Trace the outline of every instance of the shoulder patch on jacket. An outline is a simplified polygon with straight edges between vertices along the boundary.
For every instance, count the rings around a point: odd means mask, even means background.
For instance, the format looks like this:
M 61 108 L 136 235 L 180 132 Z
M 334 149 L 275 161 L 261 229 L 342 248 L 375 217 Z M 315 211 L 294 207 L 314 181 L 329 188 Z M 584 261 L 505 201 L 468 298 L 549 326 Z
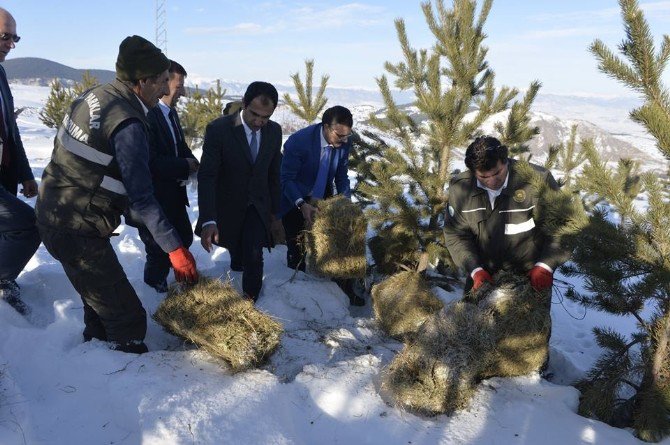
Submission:
M 452 177 L 450 182 L 453 184 L 466 180 L 470 180 L 472 176 L 470 171 L 466 170 Z

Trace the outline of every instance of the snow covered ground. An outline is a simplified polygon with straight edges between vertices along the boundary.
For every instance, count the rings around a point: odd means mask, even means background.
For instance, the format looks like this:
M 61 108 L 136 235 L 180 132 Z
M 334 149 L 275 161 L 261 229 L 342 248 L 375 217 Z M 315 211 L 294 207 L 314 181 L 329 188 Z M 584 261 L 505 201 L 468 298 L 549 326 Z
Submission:
M 18 280 L 32 314 L 24 319 L 5 303 L 0 301 L 0 444 L 480 444 L 638 444 L 632 433 L 577 415 L 578 391 L 568 384 L 583 375 L 600 353 L 591 333 L 593 326 L 616 326 L 619 331 L 633 331 L 634 322 L 592 311 L 563 300 L 559 291 L 553 295 L 550 369 L 555 375 L 550 383 L 536 374 L 512 379 L 495 378 L 482 382 L 470 408 L 450 417 L 424 418 L 387 406 L 378 391 L 381 373 L 402 345 L 380 333 L 371 317 L 370 302 L 363 308 L 349 308 L 348 299 L 334 283 L 299 273 L 293 282 L 285 263 L 285 248 L 279 247 L 266 256 L 264 288 L 257 306 L 282 322 L 286 331 L 280 348 L 264 368 L 232 376 L 225 365 L 168 334 L 150 318 L 146 342 L 151 352 L 140 356 L 111 351 L 101 342 L 82 343 L 83 315 L 81 300 L 65 277 L 60 265 L 41 247 Z M 162 297 L 142 282 L 143 248 L 135 229 L 121 226 L 112 241 L 129 278 L 148 312 L 153 314 Z M 18 121 L 35 174 L 39 178 L 51 151 L 54 132 L 40 124 L 35 108 L 26 109 Z M 196 240 L 192 249 L 202 273 L 240 283 L 240 275 L 229 271 L 229 256 L 222 248 L 207 254 Z M 47 96 L 48 88 L 13 85 L 17 106 L 40 107 Z M 195 191 L 191 190 L 191 220 L 195 221 L 198 209 Z M 460 291 L 439 294 L 446 300 L 458 298 Z

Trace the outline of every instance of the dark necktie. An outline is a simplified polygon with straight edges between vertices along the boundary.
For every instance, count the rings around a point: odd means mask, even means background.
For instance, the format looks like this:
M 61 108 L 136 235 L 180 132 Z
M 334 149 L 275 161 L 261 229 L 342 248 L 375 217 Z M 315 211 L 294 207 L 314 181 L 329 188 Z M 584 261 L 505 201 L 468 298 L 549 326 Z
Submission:
M 256 131 L 252 131 L 252 135 L 250 143 L 250 150 L 252 161 L 253 162 L 255 163 L 258 153 L 258 142 L 256 134 Z
M 4 116 L 3 108 L 0 103 L 0 144 L 2 144 L 2 157 L 0 160 L 0 166 L 6 167 L 10 164 L 11 158 L 10 149 L 11 149 L 7 134 L 6 122 Z
M 332 147 L 329 145 L 322 149 L 317 177 L 313 189 L 312 197 L 320 199 L 324 197 L 327 185 L 328 185 L 328 177 L 330 172 L 330 168 L 332 155 Z
M 168 116 L 174 135 L 176 143 L 177 147 L 181 141 L 185 140 L 180 126 L 178 123 L 178 119 L 175 111 L 172 107 L 169 111 Z

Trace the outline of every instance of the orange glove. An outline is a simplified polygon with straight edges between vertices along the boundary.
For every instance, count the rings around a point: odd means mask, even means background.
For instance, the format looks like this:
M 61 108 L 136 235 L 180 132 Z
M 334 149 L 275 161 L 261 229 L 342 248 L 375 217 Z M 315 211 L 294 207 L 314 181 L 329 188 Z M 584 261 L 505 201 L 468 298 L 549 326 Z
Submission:
M 195 260 L 189 250 L 183 246 L 180 247 L 169 253 L 169 259 L 174 270 L 175 277 L 177 282 L 196 283 L 198 280 L 198 273 L 197 273 Z
M 482 269 L 474 273 L 473 280 L 473 285 L 472 290 L 476 290 L 482 286 L 486 282 L 493 283 L 493 280 L 490 274 L 486 270 Z
M 537 291 L 542 291 L 551 288 L 553 284 L 553 273 L 544 268 L 540 266 L 534 266 L 528 273 L 532 287 Z

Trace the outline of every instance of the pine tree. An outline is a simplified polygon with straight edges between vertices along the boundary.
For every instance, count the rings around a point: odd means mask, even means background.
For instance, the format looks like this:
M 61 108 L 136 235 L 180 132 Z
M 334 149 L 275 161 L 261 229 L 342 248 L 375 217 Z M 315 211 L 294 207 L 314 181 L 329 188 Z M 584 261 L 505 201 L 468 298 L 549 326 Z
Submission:
M 305 74 L 305 83 L 303 83 L 298 72 L 291 75 L 292 80 L 298 97 L 298 102 L 295 102 L 287 93 L 282 96 L 294 114 L 305 120 L 309 125 L 318 119 L 317 118 L 327 103 L 327 99 L 324 95 L 329 77 L 327 74 L 322 76 L 320 86 L 315 97 L 313 91 L 313 77 L 314 59 L 305 60 L 306 73 Z
M 603 201 L 592 213 L 589 224 L 580 234 L 573 257 L 573 264 L 565 268 L 566 274 L 584 277 L 587 293 L 569 292 L 569 297 L 587 306 L 621 316 L 634 317 L 639 330 L 628 338 L 611 329 L 594 329 L 596 341 L 605 351 L 578 386 L 581 391 L 580 412 L 617 426 L 634 428 L 639 438 L 648 441 L 659 441 L 670 434 L 670 187 L 667 181 L 653 173 L 639 174 L 637 164 L 628 160 L 621 161 L 616 170 L 609 169 L 593 149 L 588 149 L 582 184 L 589 193 L 597 195 Z M 643 125 L 656 140 L 658 149 L 670 160 L 670 93 L 661 82 L 662 74 L 670 56 L 670 38 L 665 34 L 659 53 L 655 52 L 654 42 L 647 22 L 636 0 L 619 0 L 627 36 L 619 46 L 621 57 L 617 56 L 599 40 L 593 42 L 590 49 L 597 59 L 601 71 L 638 92 L 645 103 L 631 112 L 631 118 Z M 648 208 L 642 210 L 634 201 L 642 191 L 647 195 Z
M 594 142 L 590 140 L 581 141 L 582 149 L 578 151 L 577 136 L 577 132 L 578 126 L 575 124 L 571 126 L 570 135 L 566 143 L 562 143 L 549 147 L 549 156 L 543 167 L 550 169 L 557 169 L 562 172 L 563 176 L 558 182 L 562 186 L 572 187 L 577 172 L 577 168 L 583 164 L 586 160 L 586 145 L 592 147 Z
M 58 128 L 61 124 L 72 102 L 84 92 L 98 84 L 97 79 L 91 75 L 88 71 L 84 71 L 81 82 L 76 82 L 70 87 L 65 87 L 59 79 L 55 78 L 51 81 L 50 92 L 44 107 L 39 114 L 40 119 L 48 128 Z
M 180 118 L 187 143 L 192 150 L 198 148 L 202 145 L 206 126 L 213 120 L 221 116 L 222 114 L 224 98 L 226 90 L 221 88 L 221 82 L 217 79 L 216 87 L 210 88 L 203 93 L 196 84 L 195 89 L 187 99 L 185 105 L 180 110 Z
M 508 108 L 518 93 L 516 89 L 503 87 L 498 90 L 494 87 L 494 73 L 486 60 L 488 50 L 483 44 L 485 36 L 483 28 L 492 5 L 492 0 L 485 0 L 477 14 L 477 2 L 473 0 L 454 0 L 451 8 L 446 7 L 443 0 L 437 0 L 434 7 L 430 1 L 422 5 L 427 25 L 436 39 L 432 50 L 412 48 L 408 40 L 404 20 L 396 19 L 395 24 L 404 60 L 397 63 L 386 62 L 385 70 L 395 78 L 395 87 L 412 91 L 416 98 L 413 105 L 426 117 L 425 123 L 419 125 L 410 117 L 409 111 L 394 102 L 387 75 L 376 79 L 385 103 L 384 116 L 371 115 L 370 122 L 376 129 L 398 141 L 384 148 L 383 156 L 371 166 L 368 178 L 360 184 L 360 191 L 377 203 L 367 211 L 376 236 L 370 246 L 376 261 L 380 261 L 391 249 L 395 249 L 393 258 L 402 260 L 397 265 L 376 265 L 387 270 L 409 267 L 424 270 L 431 264 L 436 264 L 440 270 L 445 269 L 439 259 L 450 259 L 443 240 L 441 227 L 447 200 L 447 187 L 452 171 L 451 163 L 454 149 L 467 146 L 473 137 L 481 133 L 480 127 L 487 118 Z M 522 101 L 515 104 L 506 125 L 498 127 L 507 144 L 520 147 L 538 132 L 528 128 L 527 112 L 540 85 L 535 81 Z
M 527 142 L 540 133 L 539 127 L 530 127 L 530 109 L 535 98 L 541 86 L 540 82 L 534 80 L 531 84 L 522 101 L 516 101 L 511 108 L 505 125 L 499 122 L 495 124 L 495 128 L 499 134 L 498 140 L 509 148 L 509 156 L 515 158 L 519 158 L 523 154 L 529 153 L 530 149 Z M 530 161 L 530 155 L 525 159 Z
M 44 107 L 39 113 L 40 120 L 49 128 L 57 128 L 62 122 L 68 108 L 74 98 L 68 88 L 63 87 L 59 79 L 54 78 L 50 85 L 50 92 Z

